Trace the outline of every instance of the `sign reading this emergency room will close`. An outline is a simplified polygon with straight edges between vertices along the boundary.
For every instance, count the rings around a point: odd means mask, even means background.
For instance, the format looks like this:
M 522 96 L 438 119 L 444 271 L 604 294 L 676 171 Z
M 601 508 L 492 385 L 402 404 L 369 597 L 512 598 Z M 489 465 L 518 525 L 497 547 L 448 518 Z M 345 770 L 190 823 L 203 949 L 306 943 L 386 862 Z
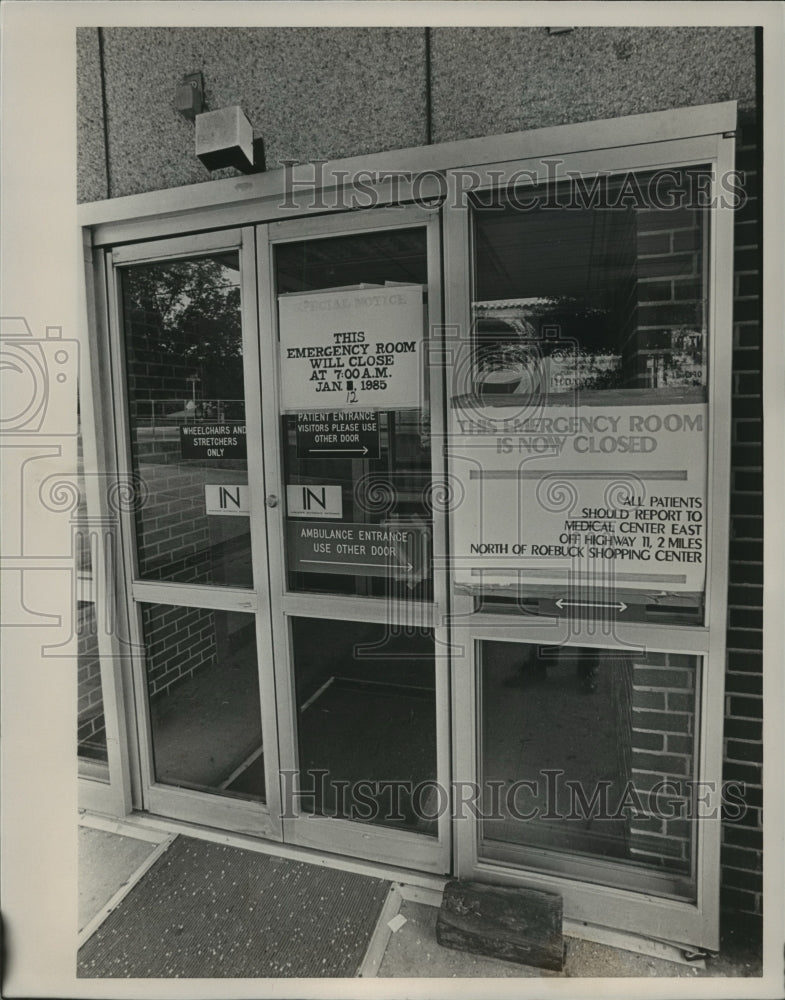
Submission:
M 423 315 L 423 288 L 418 284 L 281 295 L 279 301 L 282 410 L 286 412 L 412 408 L 420 406 L 422 370 Z
M 579 409 L 549 405 L 533 416 L 505 407 L 493 408 L 493 426 L 480 423 L 472 412 L 457 408 L 452 461 L 466 491 L 465 501 L 454 512 L 456 583 L 476 588 L 531 583 L 568 585 L 590 580 L 593 586 L 681 593 L 703 591 L 705 581 L 706 519 L 707 408 L 705 403 L 587 406 Z

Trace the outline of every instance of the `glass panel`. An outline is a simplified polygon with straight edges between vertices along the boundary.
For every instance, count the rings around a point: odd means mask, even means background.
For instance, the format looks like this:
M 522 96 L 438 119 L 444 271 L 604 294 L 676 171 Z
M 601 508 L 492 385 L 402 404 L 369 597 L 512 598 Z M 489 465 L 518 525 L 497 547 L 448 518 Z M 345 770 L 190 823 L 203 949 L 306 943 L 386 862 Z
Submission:
M 705 276 L 704 245 L 708 203 L 705 183 L 709 167 L 585 180 L 584 184 L 598 183 L 594 198 L 580 197 L 580 186 L 566 183 L 525 192 L 532 204 L 523 212 L 515 200 L 500 203 L 491 211 L 476 210 L 475 353 L 475 378 L 485 394 L 525 391 L 534 366 L 543 384 L 537 387 L 553 402 L 560 393 L 645 390 L 645 399 L 667 396 L 670 389 L 691 390 L 678 395 L 703 401 L 706 383 L 707 293 Z
M 707 459 L 708 259 L 709 168 L 698 167 L 612 177 L 586 178 L 527 189 L 474 207 L 474 299 L 472 305 L 472 365 L 457 377 L 452 406 L 458 435 L 452 450 L 463 456 L 477 496 L 456 512 L 460 558 L 470 556 L 460 580 L 481 600 L 514 610 L 523 601 L 530 613 L 592 615 L 596 602 L 620 607 L 625 619 L 700 625 L 704 614 L 706 473 Z M 490 439 L 482 472 L 470 469 L 481 434 Z
M 81 760 L 108 764 L 107 745 L 102 694 L 102 690 L 95 610 L 93 602 L 79 601 L 77 607 L 78 723 L 78 755 Z
M 139 574 L 142 578 L 194 584 L 252 587 L 245 430 L 245 417 L 238 252 L 206 257 L 141 265 L 124 269 L 122 285 L 132 464 L 141 481 L 136 517 Z
M 299 808 L 305 812 L 404 828 L 435 836 L 439 810 L 445 806 L 436 783 L 436 727 L 434 642 L 430 630 L 399 630 L 389 625 L 296 618 L 291 623 L 298 720 L 298 741 L 300 776 Z
M 78 695 L 77 748 L 80 774 L 108 781 L 108 759 L 95 608 L 93 600 L 81 600 L 76 596 Z M 76 480 L 78 499 L 75 522 L 79 529 L 73 532 L 75 567 L 75 576 L 80 592 L 84 596 L 83 586 L 93 588 L 91 543 L 94 533 L 90 531 L 84 473 L 84 453 L 80 406 L 77 397 L 77 459 Z
M 401 601 L 432 600 L 432 491 L 428 401 L 423 362 L 423 337 L 428 325 L 422 296 L 427 285 L 426 232 L 421 228 L 291 243 L 276 247 L 276 274 L 279 297 L 283 463 L 287 510 L 287 578 L 289 590 L 386 597 Z
M 156 782 L 241 798 L 264 800 L 265 788 L 254 615 L 179 606 L 142 604 L 142 617 L 146 651 L 147 688 Z
M 698 658 L 682 654 L 648 653 L 484 640 L 479 644 L 481 671 L 481 758 L 483 855 L 491 858 L 510 847 L 537 849 L 537 861 L 526 861 L 545 870 L 557 870 L 559 864 L 542 851 L 605 859 L 626 868 L 635 866 L 688 879 L 694 874 L 694 781 L 696 770 L 696 701 Z
M 76 521 L 80 526 L 87 525 L 89 520 L 84 469 L 84 443 L 82 429 L 80 399 L 77 394 L 77 458 L 76 481 L 78 493 L 78 502 L 76 514 Z M 81 579 L 92 580 L 92 555 L 89 537 L 85 538 L 85 533 L 80 531 L 76 533 L 75 546 L 75 559 L 77 576 Z

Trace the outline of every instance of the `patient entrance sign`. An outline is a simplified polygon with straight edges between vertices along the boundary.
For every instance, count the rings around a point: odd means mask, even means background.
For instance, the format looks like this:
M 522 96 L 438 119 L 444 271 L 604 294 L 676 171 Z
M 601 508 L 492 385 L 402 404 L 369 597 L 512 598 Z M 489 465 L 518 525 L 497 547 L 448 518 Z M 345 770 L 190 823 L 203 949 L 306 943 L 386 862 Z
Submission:
M 296 431 L 297 457 L 306 459 L 315 457 L 341 459 L 353 458 L 378 459 L 380 454 L 380 434 L 378 413 L 371 411 L 360 411 L 340 412 L 299 412 L 297 416 Z

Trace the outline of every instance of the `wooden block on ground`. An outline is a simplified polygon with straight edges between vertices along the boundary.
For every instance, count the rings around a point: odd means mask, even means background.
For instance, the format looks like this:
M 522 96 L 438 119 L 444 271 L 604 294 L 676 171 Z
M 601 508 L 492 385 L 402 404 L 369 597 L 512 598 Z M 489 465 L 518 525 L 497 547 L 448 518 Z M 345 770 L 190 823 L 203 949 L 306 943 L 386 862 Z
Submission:
M 470 881 L 452 880 L 445 887 L 442 904 L 435 929 L 439 945 L 480 955 L 562 972 L 564 964 L 564 944 L 562 926 L 563 907 L 561 898 L 558 894 L 537 890 L 490 885 Z

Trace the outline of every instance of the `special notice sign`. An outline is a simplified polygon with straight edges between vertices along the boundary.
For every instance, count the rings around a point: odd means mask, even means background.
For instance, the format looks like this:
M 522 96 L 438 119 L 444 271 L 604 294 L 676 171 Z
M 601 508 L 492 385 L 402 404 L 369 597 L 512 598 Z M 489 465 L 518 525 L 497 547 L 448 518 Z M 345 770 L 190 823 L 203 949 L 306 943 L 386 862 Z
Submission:
M 706 403 L 689 403 L 571 407 L 547 406 L 535 415 L 524 415 L 512 408 L 494 407 L 492 427 L 478 425 L 471 413 L 457 409 L 451 463 L 466 495 L 454 513 L 454 561 L 456 582 L 473 588 L 592 581 L 594 586 L 678 593 L 702 591 L 705 584 L 707 427 Z
M 279 301 L 282 411 L 287 412 L 415 408 L 421 405 L 423 322 L 423 288 L 418 284 L 282 295 Z

